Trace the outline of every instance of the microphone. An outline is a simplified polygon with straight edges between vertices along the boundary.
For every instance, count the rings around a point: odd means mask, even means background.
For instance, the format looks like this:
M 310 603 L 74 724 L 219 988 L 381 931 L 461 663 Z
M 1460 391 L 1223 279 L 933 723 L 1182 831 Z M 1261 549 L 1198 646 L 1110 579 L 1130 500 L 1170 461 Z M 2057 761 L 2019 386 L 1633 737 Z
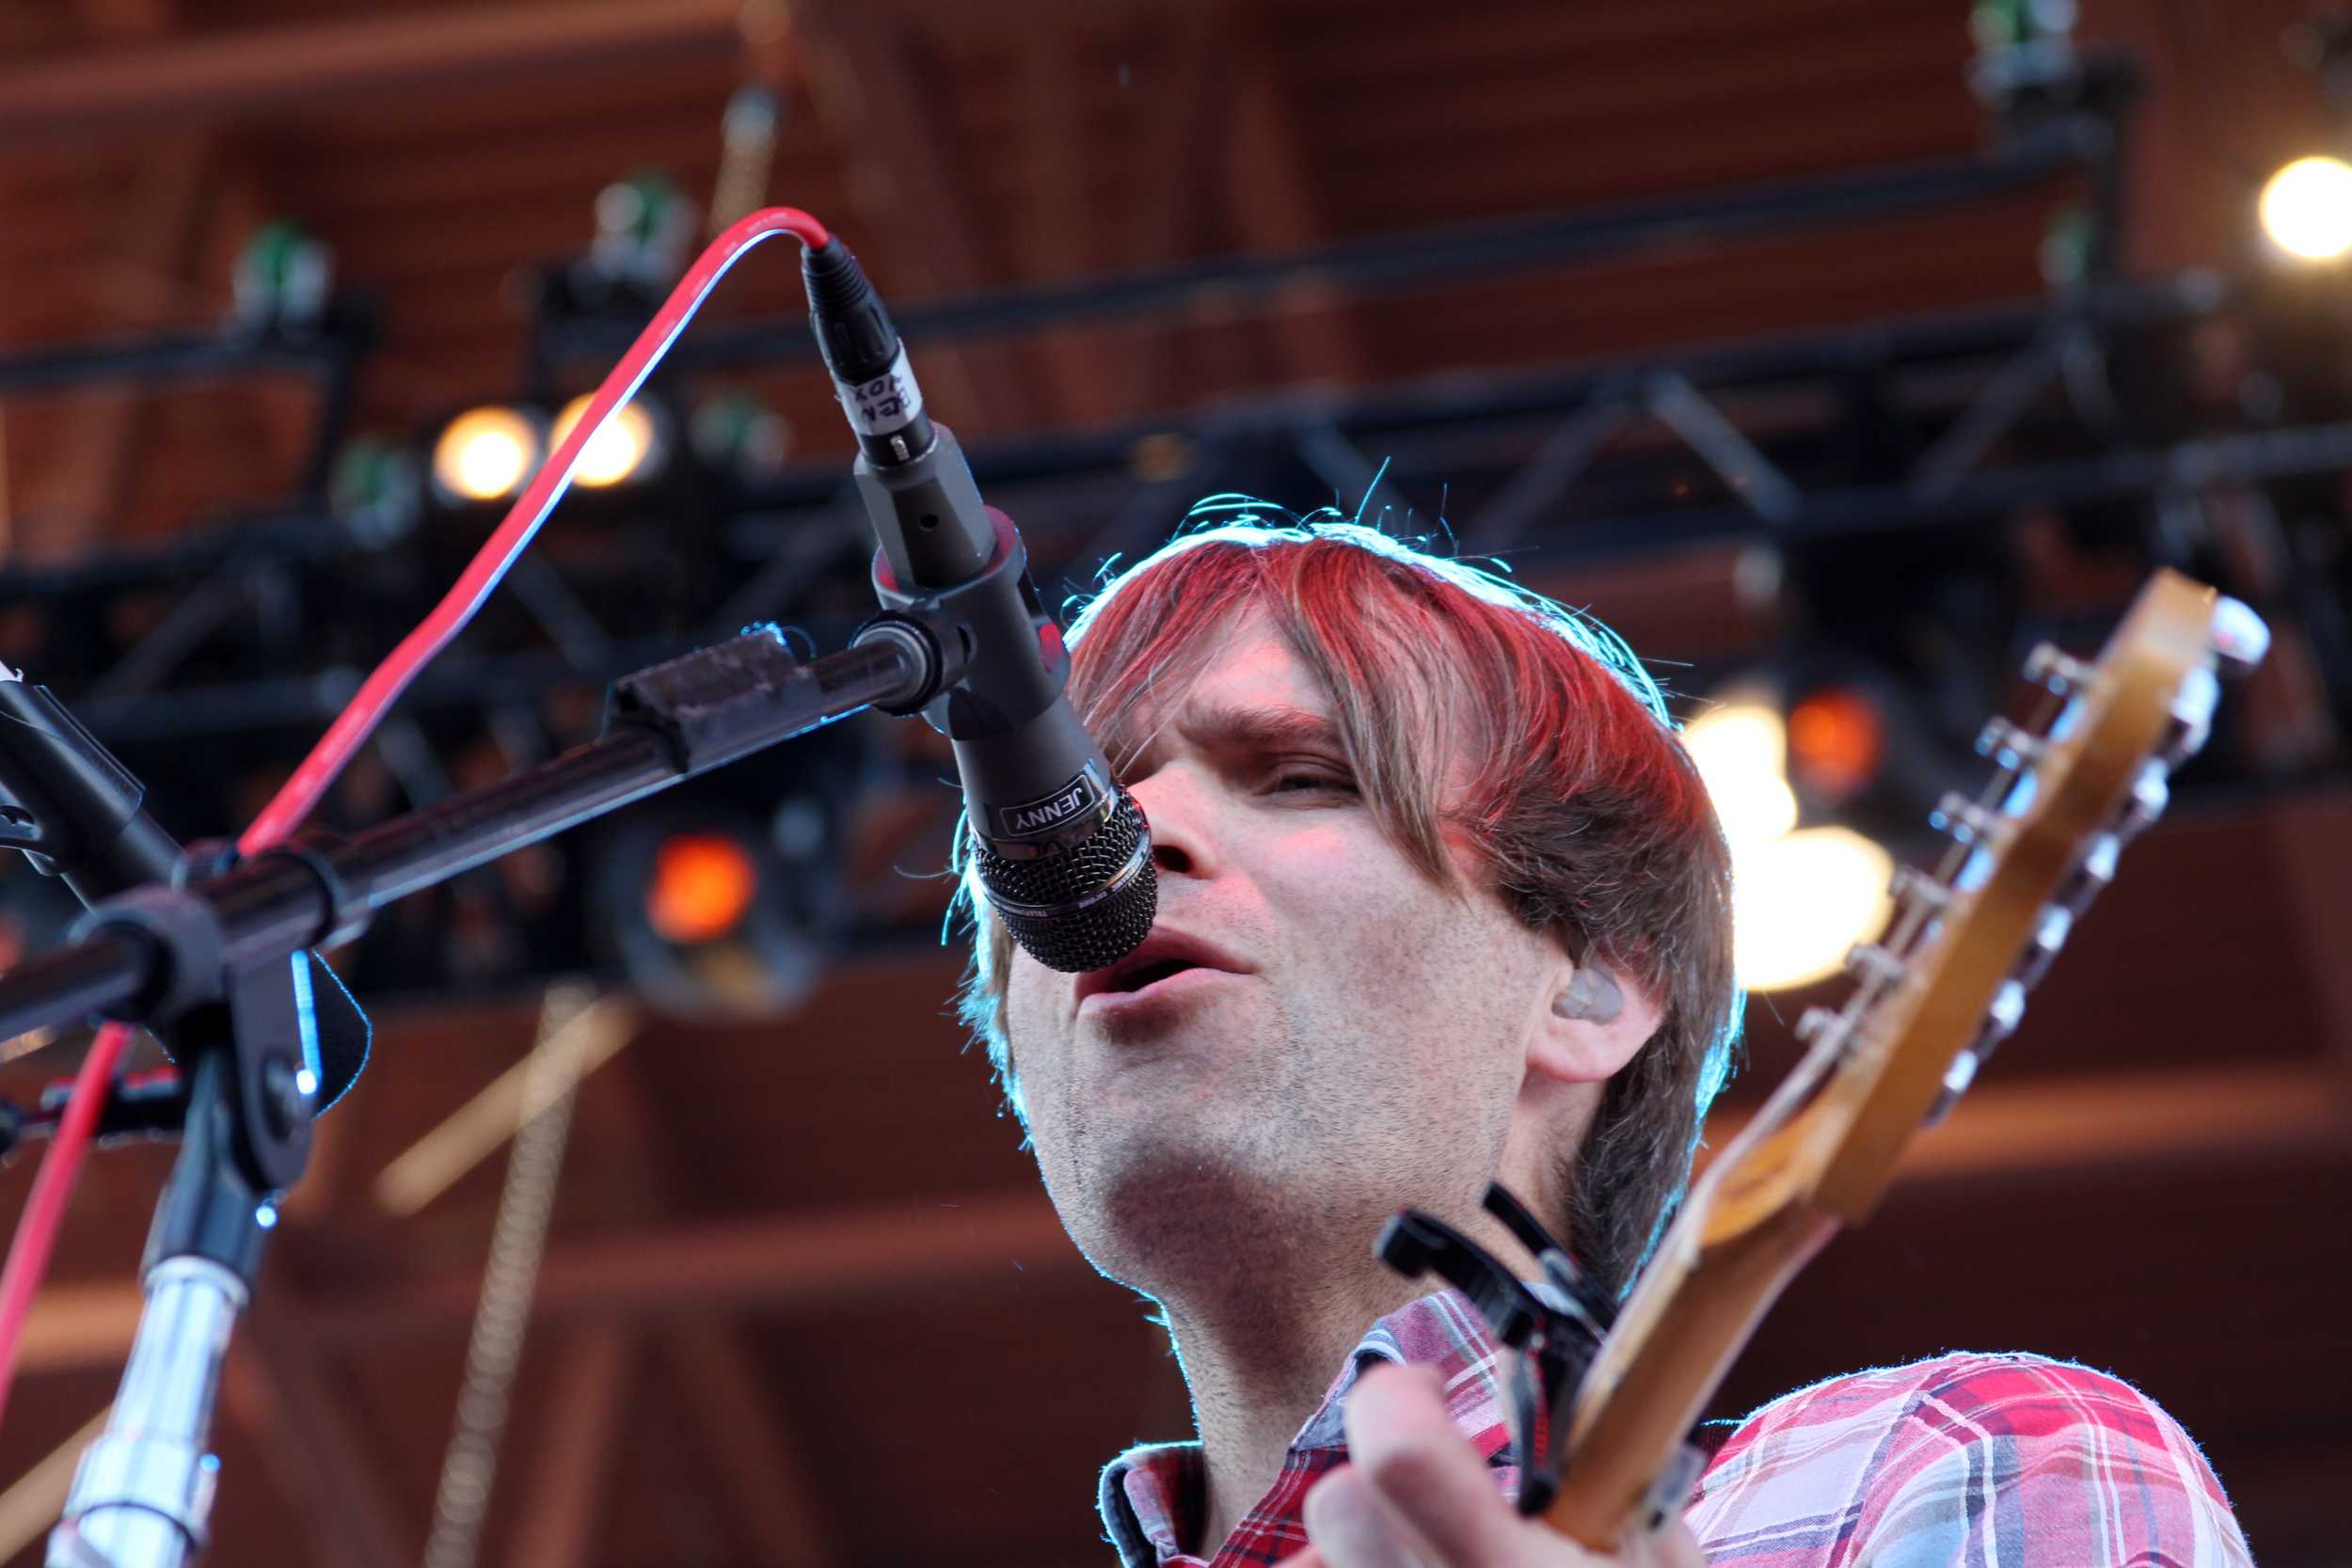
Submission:
M 1156 879 L 1147 822 L 1071 707 L 1064 689 L 1070 661 L 1058 626 L 1044 610 L 1026 571 L 1025 552 L 1009 517 L 983 503 L 953 433 L 929 419 L 899 338 L 875 292 L 848 248 L 835 238 L 803 255 L 803 277 L 819 347 L 860 449 L 852 474 L 880 543 L 872 571 L 878 597 L 889 611 L 917 605 L 954 644 L 942 650 L 953 679 L 919 710 L 952 744 L 964 796 L 970 849 L 985 897 L 1022 947 L 1049 969 L 1075 974 L 1114 964 L 1143 942 L 1156 913 Z
M 0 664 L 0 848 L 16 847 L 40 874 L 58 876 L 87 907 L 144 884 L 174 881 L 187 871 L 183 847 L 143 809 L 145 788 L 48 689 Z M 316 1111 L 324 1112 L 355 1082 L 368 1060 L 371 1023 L 339 976 L 313 952 L 294 969 L 296 991 L 315 1023 Z

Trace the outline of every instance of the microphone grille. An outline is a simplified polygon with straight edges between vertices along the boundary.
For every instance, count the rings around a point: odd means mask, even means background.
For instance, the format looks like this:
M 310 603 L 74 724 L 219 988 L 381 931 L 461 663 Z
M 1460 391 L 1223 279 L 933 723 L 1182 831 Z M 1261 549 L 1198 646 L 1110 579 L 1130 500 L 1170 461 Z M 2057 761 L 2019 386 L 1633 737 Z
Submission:
M 975 832 L 972 843 L 982 887 L 1015 941 L 1041 964 L 1061 973 L 1081 973 L 1108 966 L 1136 950 L 1149 933 L 1156 914 L 1156 874 L 1152 859 L 1148 825 L 1139 808 L 1122 789 L 1111 816 L 1095 832 L 1059 855 L 1016 861 L 998 854 L 986 837 Z

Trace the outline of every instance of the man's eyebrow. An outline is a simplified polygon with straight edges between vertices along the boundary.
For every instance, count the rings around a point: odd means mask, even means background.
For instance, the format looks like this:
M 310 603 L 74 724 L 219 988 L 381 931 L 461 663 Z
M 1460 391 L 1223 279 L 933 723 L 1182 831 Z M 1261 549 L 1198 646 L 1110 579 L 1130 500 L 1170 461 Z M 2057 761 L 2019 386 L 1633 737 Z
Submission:
M 1248 746 L 1263 750 L 1293 745 L 1338 750 L 1343 742 L 1337 725 L 1326 715 L 1285 705 L 1218 705 L 1195 711 L 1183 717 L 1175 725 L 1190 742 L 1205 748 L 1220 746 Z

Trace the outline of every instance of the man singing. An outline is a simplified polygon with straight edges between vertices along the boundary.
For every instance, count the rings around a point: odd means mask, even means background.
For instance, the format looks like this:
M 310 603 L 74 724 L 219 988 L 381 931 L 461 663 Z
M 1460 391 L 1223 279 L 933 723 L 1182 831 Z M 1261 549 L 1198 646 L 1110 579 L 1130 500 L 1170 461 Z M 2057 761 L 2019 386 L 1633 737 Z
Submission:
M 1753 1415 L 1714 1456 L 1681 1521 L 1603 1560 L 1509 1507 L 1519 1479 L 1502 1398 L 1504 1354 L 1466 1296 L 1408 1283 L 1375 1259 L 1372 1243 L 1391 1212 L 1412 1206 L 1452 1222 L 1534 1279 L 1540 1269 L 1479 1206 L 1492 1180 L 1527 1199 L 1607 1291 L 1628 1285 L 1687 1183 L 1703 1111 L 1725 1077 L 1742 1002 L 1733 978 L 1728 850 L 1653 681 L 1612 633 L 1498 578 L 1346 523 L 1267 526 L 1229 501 L 1102 591 L 1073 626 L 1072 700 L 1150 820 L 1160 883 L 1158 921 L 1143 948 L 1108 971 L 1058 974 L 1016 950 L 980 899 L 963 1016 L 989 1050 L 1065 1227 L 1100 1272 L 1161 1306 L 1191 1395 L 1199 1439 L 1130 1450 L 1103 1473 L 1099 1508 L 1125 1565 L 1513 1568 L 1603 1563 L 2127 1565 L 2248 1563 L 2246 1546 L 2214 1474 L 2171 1418 L 2114 1378 L 2032 1355 L 1962 1355 L 1831 1380 Z

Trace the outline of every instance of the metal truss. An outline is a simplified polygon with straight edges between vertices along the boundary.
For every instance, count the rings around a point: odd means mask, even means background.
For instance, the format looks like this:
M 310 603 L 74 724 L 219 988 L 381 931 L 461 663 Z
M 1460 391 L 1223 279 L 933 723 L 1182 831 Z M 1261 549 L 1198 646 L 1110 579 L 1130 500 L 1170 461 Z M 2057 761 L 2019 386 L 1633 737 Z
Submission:
M 346 295 L 337 298 L 319 320 L 298 326 L 230 326 L 213 332 L 178 331 L 0 356 L 0 396 L 110 382 L 154 384 L 294 371 L 311 380 L 317 393 L 298 494 L 323 497 L 335 455 L 346 434 L 359 373 L 377 339 L 378 325 L 373 308 L 362 298 Z
M 1789 229 L 1832 227 L 1988 199 L 2032 186 L 2068 168 L 2098 169 L 2106 156 L 2104 115 L 2064 117 L 2011 140 L 1992 155 L 1922 160 L 1745 187 L 1377 236 L 1264 256 L 1225 256 L 1142 269 L 1075 282 L 1017 287 L 924 302 L 892 312 L 904 336 L 918 343 L 1017 333 L 1107 318 L 1175 316 L 1212 301 L 1222 310 L 1241 302 L 1270 300 L 1304 283 L 1344 287 L 1354 293 L 1430 287 L 1460 279 L 1571 264 L 1654 248 Z M 611 298 L 576 298 L 566 268 L 544 276 L 529 363 L 532 380 L 549 379 L 555 367 L 575 359 L 607 365 L 625 350 L 643 322 L 612 312 Z M 669 362 L 686 372 L 814 359 L 816 351 L 803 316 L 712 324 L 678 344 Z
M 2320 378 L 2269 371 L 2276 394 L 2256 415 L 2199 395 L 2188 369 L 2194 334 L 2219 325 L 2260 349 L 2281 333 L 2352 348 L 2352 318 L 2270 283 L 2193 273 L 2150 281 L 2095 281 L 2042 299 L 1604 362 L 1240 400 L 1109 429 L 1050 433 L 971 451 L 981 488 L 1020 521 L 1048 600 L 1087 590 L 1104 565 L 1155 546 L 1205 493 L 1249 493 L 1304 512 L 1318 502 L 1542 576 L 1708 541 L 1750 541 L 1777 550 L 1795 575 L 1914 536 L 1991 559 L 2006 551 L 2003 524 L 2026 509 L 2074 519 L 2147 559 L 2198 570 L 2301 629 L 2340 732 L 2352 733 L 2352 646 L 2344 625 L 2339 476 L 2352 471 L 2352 408 Z M 190 828 L 235 820 L 234 779 L 284 768 L 339 708 L 360 673 L 422 612 L 477 531 L 479 517 L 422 509 L 390 529 L 304 502 L 188 533 L 153 551 L 106 551 L 61 567 L 0 576 L 7 652 L 72 700 L 85 721 L 158 786 L 158 809 Z M 574 494 L 566 503 L 595 550 L 547 540 L 451 654 L 420 681 L 373 755 L 412 805 L 450 790 L 454 758 L 470 746 L 516 766 L 585 736 L 609 679 L 765 619 L 795 626 L 814 648 L 836 647 L 869 610 L 870 536 L 840 459 L 827 456 L 754 486 L 691 472 L 638 493 Z M 1993 195 L 2081 166 L 2109 197 L 2113 114 L 2063 116 L 2020 130 L 1995 156 L 1876 169 L 1733 192 L 1175 266 L 1110 279 L 917 306 L 898 317 L 916 342 L 1174 310 L 1201 296 L 1273 295 L 1304 280 L 1376 291 L 1565 262 L 1671 240 L 1844 222 Z M 0 359 L 0 390 L 115 376 L 164 377 L 301 365 L 322 381 L 310 496 L 317 497 L 366 336 L 364 312 L 342 309 L 312 337 L 192 336 Z M 542 292 L 528 375 L 543 383 L 633 330 L 630 301 L 570 291 L 558 270 Z M 940 863 L 955 797 L 928 784 L 946 770 L 917 740 L 877 745 L 882 783 L 931 803 L 886 812 L 905 841 L 876 849 L 888 864 Z M 2194 521 L 2203 499 L 2226 492 L 2269 510 L 2288 560 L 2245 583 Z M 791 357 L 809 349 L 804 322 L 715 324 L 679 344 L 669 374 Z M 858 943 L 936 935 L 937 896 L 856 922 Z M 496 908 L 508 898 L 485 871 L 472 891 Z
M 2260 290 L 2196 272 L 2010 307 L 1870 324 L 1645 359 L 1440 380 L 1358 394 L 1284 395 L 1110 430 L 1052 435 L 972 451 L 979 483 L 1020 520 L 1042 584 L 1082 589 L 1104 562 L 1152 547 L 1204 493 L 1242 491 L 1297 507 L 1319 496 L 1353 514 L 1381 488 L 1469 554 L 1511 554 L 1548 569 L 1719 538 L 1806 541 L 1998 521 L 2023 509 L 2156 502 L 2223 487 L 2275 488 L 2352 470 L 2352 420 L 2301 399 L 2269 425 L 2185 420 L 2177 388 L 2118 385 L 2114 363 L 2162 360 L 2200 324 L 2268 308 Z M 384 645 L 383 636 L 307 637 L 324 607 L 303 604 L 302 584 L 416 578 L 409 592 L 387 594 L 370 618 L 388 636 L 421 608 L 433 519 L 408 539 L 384 542 L 334 517 L 293 513 L 230 524 L 146 555 L 116 553 L 65 567 L 0 577 L 0 603 L 55 606 L 41 646 L 16 649 L 39 676 L 74 696 L 98 733 L 129 745 L 316 724 L 333 714 L 356 658 Z M 585 568 L 535 556 L 511 579 L 512 625 L 453 653 L 412 699 L 420 710 L 520 702 L 560 678 L 597 681 L 762 618 L 793 622 L 822 647 L 867 611 L 857 591 L 870 540 L 837 459 L 819 460 L 737 498 L 732 516 L 699 519 L 709 548 L 656 622 L 621 631 L 640 562 Z M 227 679 L 218 654 L 196 659 L 209 634 L 273 595 L 292 605 L 248 653 L 258 668 Z M 113 599 L 169 583 L 177 601 L 137 637 L 114 644 L 91 634 Z M 2344 321 L 2306 321 L 2303 330 L 2352 336 Z M 2152 520 L 2146 547 L 2167 549 Z

